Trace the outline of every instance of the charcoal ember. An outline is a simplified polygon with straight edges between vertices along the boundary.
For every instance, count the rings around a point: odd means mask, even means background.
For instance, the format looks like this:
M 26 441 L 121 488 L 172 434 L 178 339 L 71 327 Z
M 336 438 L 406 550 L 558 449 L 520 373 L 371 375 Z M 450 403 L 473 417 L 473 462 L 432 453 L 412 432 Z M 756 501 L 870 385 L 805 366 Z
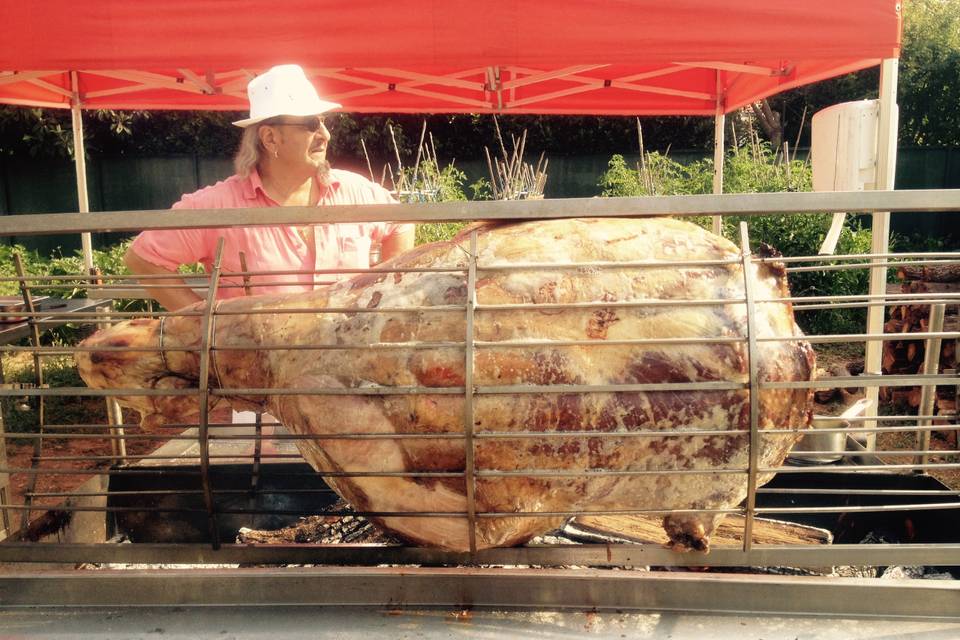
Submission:
M 863 566 L 836 566 L 830 575 L 835 577 L 862 578 L 876 578 L 880 575 L 877 567 Z
M 861 540 L 859 544 L 898 544 L 901 542 L 896 535 L 888 531 L 871 531 Z
M 340 515 L 339 512 L 351 511 L 352 507 L 342 499 L 325 510 L 333 513 L 328 515 L 320 514 L 302 518 L 295 524 L 276 530 L 256 530 L 242 527 L 237 534 L 237 543 L 280 544 L 345 544 L 349 543 L 368 544 L 399 544 L 398 539 L 375 527 L 364 517 L 353 515 Z

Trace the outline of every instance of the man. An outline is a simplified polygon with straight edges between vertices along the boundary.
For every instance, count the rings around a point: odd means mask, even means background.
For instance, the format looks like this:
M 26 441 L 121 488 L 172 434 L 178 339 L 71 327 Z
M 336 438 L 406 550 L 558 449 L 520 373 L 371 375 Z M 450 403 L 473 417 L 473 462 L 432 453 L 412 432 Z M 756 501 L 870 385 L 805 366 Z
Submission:
M 244 130 L 240 147 L 235 159 L 235 176 L 183 197 L 173 209 L 200 209 L 395 203 L 387 190 L 355 173 L 330 168 L 325 155 L 330 136 L 321 114 L 342 105 L 322 100 L 299 65 L 280 65 L 249 82 L 250 117 L 233 123 Z M 378 223 L 337 223 L 304 226 L 271 226 L 144 231 L 134 240 L 124 259 L 133 274 L 171 275 L 175 277 L 147 280 L 143 283 L 173 285 L 156 291 L 155 298 L 168 309 L 175 310 L 202 299 L 176 275 L 179 266 L 201 262 L 210 271 L 219 238 L 224 237 L 223 272 L 242 272 L 240 253 L 244 255 L 248 271 L 309 271 L 340 268 L 349 269 L 370 267 L 371 248 L 379 245 L 381 261 L 414 247 L 414 226 L 410 224 Z M 253 294 L 303 291 L 334 281 L 336 276 L 305 273 L 252 276 Z M 240 278 L 224 278 L 221 283 L 235 285 L 218 290 L 218 299 L 245 295 Z

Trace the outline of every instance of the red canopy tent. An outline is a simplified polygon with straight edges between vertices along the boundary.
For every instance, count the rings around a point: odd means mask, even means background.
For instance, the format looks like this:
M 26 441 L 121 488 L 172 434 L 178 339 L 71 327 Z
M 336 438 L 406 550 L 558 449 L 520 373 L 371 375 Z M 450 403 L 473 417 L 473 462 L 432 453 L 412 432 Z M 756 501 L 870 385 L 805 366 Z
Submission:
M 790 88 L 870 66 L 898 56 L 900 37 L 900 3 L 895 0 L 768 0 L 576 1 L 497 0 L 490 2 L 404 0 L 331 2 L 313 0 L 271 1 L 166 0 L 148 4 L 119 0 L 6 2 L 0 12 L 5 29 L 0 48 L 0 103 L 69 108 L 76 98 L 83 108 L 245 110 L 245 85 L 254 74 L 279 62 L 296 62 L 308 68 L 322 94 L 352 112 L 456 112 L 716 115 Z

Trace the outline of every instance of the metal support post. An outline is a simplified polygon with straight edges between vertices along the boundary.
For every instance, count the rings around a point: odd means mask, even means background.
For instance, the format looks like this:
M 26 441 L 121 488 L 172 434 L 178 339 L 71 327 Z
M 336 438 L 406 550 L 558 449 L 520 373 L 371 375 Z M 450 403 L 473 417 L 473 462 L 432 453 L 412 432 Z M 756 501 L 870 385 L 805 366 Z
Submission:
M 942 339 L 938 337 L 932 337 L 925 340 L 925 349 L 923 369 L 923 375 L 939 374 Z M 918 450 L 924 452 L 916 457 L 915 463 L 919 465 L 927 465 L 931 459 L 927 452 L 930 448 L 931 434 L 930 429 L 918 429 L 915 436 L 915 441 Z M 921 386 L 921 397 L 918 414 L 922 416 L 933 415 L 936 398 L 936 384 Z M 928 330 L 932 333 L 938 333 L 943 331 L 946 304 L 932 304 L 930 308 L 930 312 Z M 918 427 L 930 427 L 933 423 L 932 419 L 918 419 Z M 922 473 L 924 469 L 920 468 L 915 471 Z
M 747 328 L 747 338 L 749 373 L 749 406 L 750 426 L 748 474 L 743 541 L 743 552 L 749 552 L 752 548 L 752 533 L 756 509 L 756 500 L 761 441 L 759 430 L 759 353 L 757 344 L 756 309 L 754 290 L 754 277 L 751 272 L 752 256 L 749 244 L 748 227 L 746 221 L 741 221 L 740 226 L 742 266 L 743 270 Z
M 126 441 L 121 407 L 115 398 L 106 397 L 105 401 L 107 418 L 110 429 L 111 440 L 110 441 L 112 453 L 115 457 L 113 464 L 120 464 L 126 456 Z M 108 312 L 112 309 L 112 302 L 96 308 L 96 314 L 103 314 L 103 320 L 96 324 L 98 330 L 103 330 L 113 324 Z
M 716 94 L 715 134 L 714 161 L 713 194 L 723 194 L 724 152 L 725 119 L 724 108 L 724 100 L 722 82 L 722 71 L 716 70 Z M 718 235 L 722 235 L 722 216 L 716 214 L 712 219 L 712 232 Z
M 40 353 L 40 332 L 37 323 L 36 309 L 28 281 L 26 272 L 19 254 L 14 252 L 13 257 L 15 269 L 19 280 L 19 286 L 22 294 L 30 328 L 30 341 L 33 348 L 33 360 L 36 385 L 37 389 L 42 389 L 44 385 L 44 378 Z M 38 429 L 39 437 L 34 440 L 34 454 L 31 460 L 31 469 L 36 470 L 39 466 L 42 450 L 42 440 L 45 430 L 45 398 L 41 395 L 37 400 Z M 24 504 L 27 508 L 23 510 L 20 526 L 21 535 L 26 531 L 30 523 L 32 496 L 36 488 L 38 475 L 34 472 L 30 477 L 24 495 Z
M 218 242 L 209 284 L 201 327 L 201 343 L 198 392 L 200 404 L 200 413 L 198 434 L 201 462 L 201 479 L 205 505 L 213 548 L 218 550 L 220 543 L 213 492 L 210 479 L 209 424 L 209 380 L 211 353 L 215 336 L 213 321 L 222 260 L 224 241 L 222 236 Z
M 86 175 L 84 138 L 80 96 L 78 79 L 76 71 L 71 72 L 72 93 L 71 104 L 72 128 L 74 144 L 74 156 L 76 171 L 78 202 L 78 211 L 82 213 L 89 213 L 89 202 Z M 81 236 L 82 250 L 85 270 L 87 274 L 92 274 L 93 270 L 92 242 L 90 232 L 82 232 Z

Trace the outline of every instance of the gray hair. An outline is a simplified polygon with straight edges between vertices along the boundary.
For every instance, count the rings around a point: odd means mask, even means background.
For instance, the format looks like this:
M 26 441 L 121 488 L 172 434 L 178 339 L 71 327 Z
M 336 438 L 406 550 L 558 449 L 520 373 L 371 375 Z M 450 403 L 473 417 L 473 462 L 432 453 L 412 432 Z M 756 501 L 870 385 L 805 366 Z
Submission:
M 257 123 L 244 128 L 239 148 L 234 158 L 234 169 L 236 174 L 243 178 L 247 178 L 260 161 L 260 155 L 264 150 L 260 141 L 259 132 L 262 123 Z

